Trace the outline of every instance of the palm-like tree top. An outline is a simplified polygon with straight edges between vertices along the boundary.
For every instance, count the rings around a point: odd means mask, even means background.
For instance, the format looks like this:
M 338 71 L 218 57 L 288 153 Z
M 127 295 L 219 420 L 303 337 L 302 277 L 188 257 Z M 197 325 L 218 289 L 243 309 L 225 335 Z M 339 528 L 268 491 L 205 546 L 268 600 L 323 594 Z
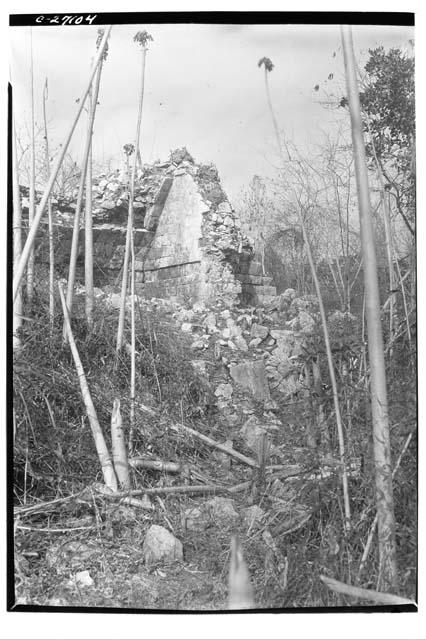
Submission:
M 153 39 L 151 35 L 145 30 L 143 31 L 138 31 L 134 37 L 134 41 L 138 43 L 145 49 L 149 41 L 153 41 Z
M 258 67 L 261 67 L 263 64 L 264 66 L 266 71 L 270 72 L 273 70 L 274 66 L 274 65 L 271 60 L 267 57 L 264 57 L 260 59 L 258 63 Z

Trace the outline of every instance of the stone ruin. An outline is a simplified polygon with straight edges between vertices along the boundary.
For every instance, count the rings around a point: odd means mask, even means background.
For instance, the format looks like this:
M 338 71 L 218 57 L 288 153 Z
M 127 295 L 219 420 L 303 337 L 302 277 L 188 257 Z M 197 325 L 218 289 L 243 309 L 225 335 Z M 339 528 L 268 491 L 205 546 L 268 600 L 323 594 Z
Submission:
M 151 165 L 145 164 L 137 170 L 134 199 L 134 238 L 137 293 L 147 298 L 173 298 L 186 303 L 202 302 L 206 304 L 222 300 L 224 305 L 240 304 L 246 306 L 268 304 L 277 293 L 272 278 L 263 274 L 260 258 L 254 251 L 249 240 L 242 232 L 240 222 L 221 185 L 217 169 L 213 165 L 197 164 L 184 147 L 172 152 L 167 162 L 158 161 Z M 117 281 L 123 264 L 128 210 L 128 173 L 124 170 L 111 173 L 102 173 L 93 180 L 93 230 L 95 277 L 95 285 L 100 286 Z M 54 201 L 56 238 L 55 245 L 59 245 L 57 261 L 66 267 L 69 260 L 75 204 Z M 84 221 L 81 222 L 78 265 L 84 264 Z M 45 246 L 43 252 L 46 260 L 48 254 Z

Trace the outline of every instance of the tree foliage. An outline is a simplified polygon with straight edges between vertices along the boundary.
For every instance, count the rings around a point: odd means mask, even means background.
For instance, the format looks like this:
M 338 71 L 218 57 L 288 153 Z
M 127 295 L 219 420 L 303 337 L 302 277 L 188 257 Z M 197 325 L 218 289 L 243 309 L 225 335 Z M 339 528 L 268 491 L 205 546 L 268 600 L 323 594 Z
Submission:
M 369 128 L 378 158 L 385 163 L 390 162 L 398 171 L 407 172 L 411 170 L 411 154 L 415 133 L 415 97 L 414 74 L 414 58 L 410 57 L 399 49 L 393 48 L 386 52 L 382 46 L 369 51 L 370 56 L 365 66 L 367 77 L 366 87 L 360 93 L 362 107 L 369 120 Z M 372 156 L 371 142 L 367 147 L 367 153 Z

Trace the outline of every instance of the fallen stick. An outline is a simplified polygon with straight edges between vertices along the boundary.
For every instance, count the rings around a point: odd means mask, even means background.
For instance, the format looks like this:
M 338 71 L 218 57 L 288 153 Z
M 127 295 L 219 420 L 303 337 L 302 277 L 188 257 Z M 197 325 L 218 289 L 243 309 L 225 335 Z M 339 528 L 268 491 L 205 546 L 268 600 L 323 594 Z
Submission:
M 173 494 L 209 493 L 224 492 L 229 492 L 229 488 L 227 487 L 215 485 L 180 485 L 164 487 L 146 488 L 133 490 L 126 492 L 111 492 L 106 489 L 104 484 L 99 487 L 95 487 L 94 489 L 106 497 L 114 499 L 119 499 L 131 496 L 150 495 Z
M 233 449 L 229 448 L 202 434 L 197 431 L 190 428 L 181 424 L 173 425 L 173 428 L 177 429 L 181 429 L 194 436 L 201 440 L 207 444 L 233 457 L 247 465 L 255 468 L 259 467 L 258 463 L 254 460 L 245 456 L 238 452 Z
M 32 512 L 42 512 L 51 508 L 58 504 L 66 502 L 77 498 L 83 494 L 85 490 L 76 493 L 62 498 L 58 498 L 53 500 L 38 503 L 30 506 L 24 507 L 14 507 L 14 515 L 19 515 L 28 514 Z
M 64 316 L 64 324 L 69 345 L 71 351 L 80 385 L 81 393 L 95 444 L 105 483 L 109 487 L 113 490 L 117 490 L 118 485 L 117 479 L 113 465 L 96 412 L 92 399 L 83 367 L 75 341 L 70 322 L 69 314 L 64 294 L 61 283 L 57 282 Z
M 369 600 L 379 604 L 393 604 L 397 605 L 406 604 L 415 604 L 414 602 L 405 598 L 392 594 L 374 591 L 346 584 L 323 575 L 319 575 L 321 580 L 330 590 L 360 599 Z
M 154 460 L 138 457 L 133 457 L 128 460 L 129 466 L 133 468 L 140 468 L 155 471 L 170 473 L 178 473 L 182 470 L 182 466 L 178 463 L 170 462 L 166 462 L 159 460 Z

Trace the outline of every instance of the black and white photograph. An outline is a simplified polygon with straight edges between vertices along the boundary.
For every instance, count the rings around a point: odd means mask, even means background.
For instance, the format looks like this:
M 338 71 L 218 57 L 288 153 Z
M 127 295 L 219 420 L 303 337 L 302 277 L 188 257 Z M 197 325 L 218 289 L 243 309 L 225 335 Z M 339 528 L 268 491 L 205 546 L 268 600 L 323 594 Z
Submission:
M 398 612 L 397 620 L 417 611 L 418 557 L 416 155 L 415 42 L 414 13 L 334 14 L 249 13 L 169 14 L 36 13 L 9 16 L 8 381 L 8 610 L 37 612 L 226 613 Z

